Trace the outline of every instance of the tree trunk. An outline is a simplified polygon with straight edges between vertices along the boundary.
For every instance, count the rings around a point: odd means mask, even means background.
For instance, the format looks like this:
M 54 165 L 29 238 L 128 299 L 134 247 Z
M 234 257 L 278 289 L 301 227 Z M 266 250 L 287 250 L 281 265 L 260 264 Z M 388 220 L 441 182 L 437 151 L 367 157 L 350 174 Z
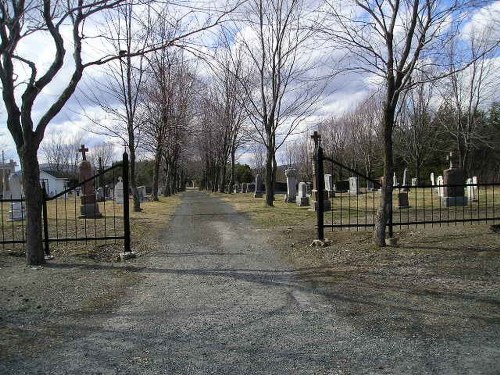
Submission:
M 27 221 L 26 226 L 26 261 L 28 265 L 40 265 L 45 263 L 44 253 L 42 241 L 42 216 L 43 194 L 40 184 L 40 174 L 39 165 L 37 157 L 37 148 L 32 145 L 25 144 L 23 148 L 21 163 L 23 174 L 23 188 L 25 197 Z
M 274 200 L 273 183 L 274 185 L 273 177 L 274 173 L 273 169 L 274 165 L 273 149 L 269 147 L 267 148 L 266 163 L 265 181 L 266 193 L 266 206 L 274 206 Z
M 136 161 L 135 148 L 133 144 L 134 143 L 129 144 L 130 158 L 130 185 L 132 190 L 133 198 L 133 204 L 134 212 L 138 212 L 142 211 L 140 204 L 140 200 L 137 188 L 136 173 Z M 128 191 L 126 196 L 128 197 Z M 132 141 L 133 142 L 133 138 Z
M 160 149 L 158 148 L 155 153 L 154 165 L 153 176 L 152 197 L 153 202 L 154 201 L 158 201 L 159 200 L 158 196 L 159 182 L 160 167 L 161 161 L 161 156 L 162 154 Z
M 395 113 L 395 107 L 388 102 L 387 101 L 384 105 L 383 129 L 384 141 L 384 180 L 382 185 L 380 201 L 375 220 L 375 225 L 373 237 L 373 243 L 381 247 L 385 246 L 386 231 L 386 227 L 392 208 L 392 198 L 393 176 L 394 171 L 392 139 L 392 131 L 394 123 Z
M 235 181 L 235 155 L 236 151 L 234 147 L 232 147 L 231 154 L 231 165 L 230 176 L 229 189 L 228 193 L 232 193 Z

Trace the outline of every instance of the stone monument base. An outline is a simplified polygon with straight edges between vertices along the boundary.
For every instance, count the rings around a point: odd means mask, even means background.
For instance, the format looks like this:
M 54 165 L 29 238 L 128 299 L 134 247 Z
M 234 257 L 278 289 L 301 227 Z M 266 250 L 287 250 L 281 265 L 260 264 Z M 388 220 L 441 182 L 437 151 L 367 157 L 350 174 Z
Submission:
M 468 202 L 468 198 L 464 196 L 460 196 L 458 197 L 442 197 L 442 203 L 444 207 L 461 206 L 467 206 Z
M 330 211 L 331 209 L 331 204 L 330 200 L 327 199 L 323 201 L 323 205 L 324 211 Z M 318 201 L 312 201 L 311 204 L 311 210 L 315 211 L 315 213 L 318 209 Z
M 102 214 L 99 211 L 99 207 L 97 203 L 90 203 L 86 204 L 82 204 L 80 207 L 80 212 L 81 216 L 78 217 L 80 218 L 102 218 Z

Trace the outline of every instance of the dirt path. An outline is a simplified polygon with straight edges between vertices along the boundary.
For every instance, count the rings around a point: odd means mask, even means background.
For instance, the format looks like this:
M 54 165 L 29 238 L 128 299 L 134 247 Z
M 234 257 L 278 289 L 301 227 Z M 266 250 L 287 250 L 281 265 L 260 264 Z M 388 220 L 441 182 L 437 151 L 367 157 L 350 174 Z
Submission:
M 338 297 L 325 295 L 303 283 L 266 242 L 266 233 L 253 229 L 249 221 L 220 200 L 198 192 L 187 192 L 164 238 L 165 246 L 163 250 L 133 263 L 133 270 L 144 279 L 128 292 L 118 307 L 112 311 L 91 315 L 66 328 L 75 332 L 64 344 L 50 347 L 26 359 L 0 364 L 0 373 L 81 374 L 393 374 L 446 374 L 469 373 L 494 374 L 499 372 L 499 349 L 495 342 L 462 340 L 449 342 L 438 335 L 419 334 L 418 325 L 424 323 L 409 319 L 412 328 L 402 324 L 399 332 L 383 330 L 391 319 L 406 321 L 400 310 L 395 316 L 388 311 L 386 317 L 373 326 L 356 326 L 344 312 L 355 308 L 361 302 L 345 293 Z M 498 338 L 498 323 L 492 334 Z

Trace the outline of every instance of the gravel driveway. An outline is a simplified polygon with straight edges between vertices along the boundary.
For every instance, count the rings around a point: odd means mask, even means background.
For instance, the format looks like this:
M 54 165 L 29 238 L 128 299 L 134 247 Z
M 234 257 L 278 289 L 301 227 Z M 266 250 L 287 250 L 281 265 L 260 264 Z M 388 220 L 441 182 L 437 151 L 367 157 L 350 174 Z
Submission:
M 165 247 L 159 252 L 130 262 L 134 270 L 143 277 L 141 282 L 128 291 L 117 308 L 110 312 L 92 315 L 77 324 L 81 327 L 62 345 L 49 348 L 27 360 L 9 363 L 0 372 L 18 374 L 266 374 L 461 374 L 466 373 L 499 374 L 499 349 L 494 342 L 444 341 L 439 335 L 417 335 L 418 327 L 402 327 L 399 333 L 385 333 L 383 319 L 374 327 L 355 325 L 344 312 L 347 305 L 354 306 L 348 298 L 327 298 L 320 292 L 304 284 L 268 243 L 267 232 L 254 229 L 247 218 L 237 213 L 226 203 L 205 193 L 187 191 L 164 238 Z M 491 334 L 498 337 L 498 323 Z

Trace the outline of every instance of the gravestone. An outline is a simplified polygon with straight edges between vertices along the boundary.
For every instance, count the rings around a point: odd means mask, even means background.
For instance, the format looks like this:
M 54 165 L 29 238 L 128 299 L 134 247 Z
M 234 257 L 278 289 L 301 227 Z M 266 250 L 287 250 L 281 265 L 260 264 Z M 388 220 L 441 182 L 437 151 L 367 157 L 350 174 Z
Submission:
M 140 202 L 144 202 L 147 201 L 147 196 L 146 187 L 144 186 L 140 186 L 138 187 L 137 188 L 138 194 Z
M 248 183 L 247 186 L 247 192 L 250 193 L 254 193 L 255 191 L 255 183 Z
M 332 198 L 335 197 L 335 187 L 333 183 L 333 176 L 330 174 L 326 174 L 324 175 L 325 185 L 325 189 L 328 195 L 328 198 Z
M 409 205 L 409 203 L 408 192 L 402 192 L 398 193 L 398 208 L 402 209 L 411 207 Z
M 262 179 L 260 175 L 261 174 L 257 174 L 255 178 L 255 189 L 254 198 L 262 198 L 263 196 L 262 183 Z
M 285 198 L 285 202 L 290 203 L 296 202 L 297 192 L 297 170 L 292 168 L 285 170 L 285 174 L 287 181 L 287 192 Z
M 456 165 L 455 161 L 454 154 L 450 152 L 448 159 L 450 162 L 450 167 L 443 172 L 443 180 L 445 185 L 448 185 L 444 189 L 444 193 L 442 197 L 442 202 L 445 207 L 456 206 L 463 206 L 467 205 L 468 201 L 465 195 L 464 187 L 464 183 L 465 179 L 463 170 Z
M 336 181 L 334 187 L 335 185 L 335 192 L 344 193 L 349 191 L 349 180 L 338 180 L 340 181 Z
M 298 193 L 296 199 L 296 205 L 300 207 L 309 206 L 309 197 L 307 194 L 307 186 L 305 182 L 300 182 L 298 186 Z
M 234 193 L 238 193 L 240 192 L 240 188 L 239 183 L 236 182 L 233 187 L 233 191 Z
M 409 190 L 408 185 L 408 172 L 407 168 L 405 168 L 403 174 L 403 180 L 402 185 L 404 186 L 403 191 L 407 191 Z
M 88 181 L 83 184 L 82 190 L 82 194 L 80 197 L 81 204 L 80 209 L 80 218 L 100 218 L 103 216 L 99 211 L 99 207 L 97 202 L 96 195 L 94 188 L 94 185 L 92 181 Z M 90 162 L 86 160 L 86 156 L 85 154 L 88 150 L 83 144 L 78 151 L 82 153 L 82 160 L 79 166 L 79 183 L 89 179 L 94 175 L 92 166 Z
M 412 178 L 411 181 L 411 185 L 414 186 L 418 186 L 418 182 L 417 178 Z
M 436 185 L 435 176 L 433 172 L 430 174 L 431 186 L 435 186 Z
M 436 190 L 439 197 L 443 197 L 444 195 L 444 187 L 442 186 L 444 183 L 443 176 L 438 176 L 436 180 Z
M 124 202 L 124 188 L 123 184 L 122 177 L 118 177 L 118 181 L 115 186 L 114 189 L 114 195 L 115 203 L 119 204 L 123 204 Z
M 474 201 L 478 201 L 478 191 L 479 187 L 478 184 L 478 180 L 477 176 L 473 176 L 472 179 L 472 185 L 473 183 L 471 194 L 472 192 L 472 199 L 470 195 L 469 198 L 469 200 Z
M 349 194 L 354 195 L 359 195 L 359 178 L 357 177 L 350 177 L 349 180 Z
M 8 199 L 22 199 L 22 181 L 21 172 L 15 172 L 10 174 L 9 179 L 10 193 Z M 24 219 L 25 215 L 25 210 L 23 202 L 11 202 L 10 206 L 9 215 L 9 221 L 20 221 Z
M 398 183 L 396 174 L 394 171 L 393 178 L 393 185 L 394 187 L 398 186 Z
M 103 187 L 98 187 L 96 190 L 96 198 L 98 202 L 104 202 L 105 200 L 105 196 Z

